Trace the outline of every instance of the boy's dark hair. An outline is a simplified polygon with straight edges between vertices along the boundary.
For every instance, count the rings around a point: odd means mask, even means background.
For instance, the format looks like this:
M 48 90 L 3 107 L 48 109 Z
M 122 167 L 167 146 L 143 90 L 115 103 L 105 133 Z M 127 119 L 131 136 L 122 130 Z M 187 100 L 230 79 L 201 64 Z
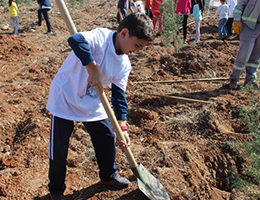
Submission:
M 129 36 L 134 36 L 140 39 L 144 39 L 150 41 L 152 41 L 154 38 L 153 26 L 152 21 L 146 14 L 138 13 L 132 13 L 130 14 L 125 18 L 124 19 L 119 26 L 117 32 L 120 32 L 122 29 L 127 28 L 129 31 Z

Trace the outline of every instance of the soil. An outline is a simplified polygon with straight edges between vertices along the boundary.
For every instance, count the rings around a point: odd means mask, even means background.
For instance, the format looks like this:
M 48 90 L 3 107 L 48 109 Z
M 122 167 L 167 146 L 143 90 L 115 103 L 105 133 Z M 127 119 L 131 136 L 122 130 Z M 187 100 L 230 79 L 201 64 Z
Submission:
M 251 141 L 246 125 L 239 120 L 238 108 L 248 104 L 248 92 L 226 90 L 221 87 L 229 80 L 201 81 L 187 81 L 191 79 L 199 79 L 223 77 L 228 78 L 238 50 L 239 40 L 235 38 L 224 40 L 217 40 L 217 21 L 213 21 L 206 17 L 202 22 L 201 33 L 201 40 L 198 44 L 190 42 L 178 51 L 172 46 L 161 46 L 162 37 L 158 37 L 150 44 L 138 53 L 129 56 L 133 67 L 129 79 L 127 94 L 129 106 L 128 122 L 131 139 L 131 149 L 137 162 L 141 164 L 160 181 L 167 191 L 171 199 L 183 200 L 198 199 L 248 199 L 252 198 L 232 188 L 229 179 L 229 171 L 231 167 L 240 172 L 245 161 L 232 147 L 229 143 Z M 49 14 L 54 34 L 46 35 L 42 33 L 46 31 L 45 22 L 39 27 L 34 25 L 37 18 L 37 6 L 34 1 L 33 5 L 19 5 L 20 33 L 16 35 L 11 34 L 12 29 L 8 15 L 4 7 L 0 7 L 1 18 L 0 37 L 0 111 L 0 199 L 12 200 L 17 199 L 32 199 L 43 200 L 48 199 L 48 146 L 50 123 L 50 114 L 46 109 L 49 86 L 56 73 L 70 51 L 67 39 L 70 35 L 66 26 L 55 3 Z M 90 199 L 94 200 L 103 199 L 146 200 L 146 196 L 138 189 L 137 181 L 130 168 L 124 153 L 118 148 L 116 161 L 120 175 L 124 176 L 132 182 L 129 188 L 121 190 L 114 190 L 99 185 L 98 169 L 91 141 L 82 124 L 75 122 L 75 129 L 70 141 L 66 182 L 67 186 L 65 193 L 67 199 Z M 116 1 L 110 0 L 90 1 L 83 6 L 68 7 L 78 31 L 90 30 L 96 27 L 106 27 L 116 31 Z M 194 23 L 188 27 L 188 38 L 194 35 Z M 196 101 L 180 99 L 176 97 L 200 100 Z M 173 80 L 167 83 L 156 83 L 156 81 L 165 81 Z M 152 81 L 146 84 L 139 81 Z M 211 9 L 210 14 L 215 12 Z M 111 93 L 107 92 L 108 98 Z

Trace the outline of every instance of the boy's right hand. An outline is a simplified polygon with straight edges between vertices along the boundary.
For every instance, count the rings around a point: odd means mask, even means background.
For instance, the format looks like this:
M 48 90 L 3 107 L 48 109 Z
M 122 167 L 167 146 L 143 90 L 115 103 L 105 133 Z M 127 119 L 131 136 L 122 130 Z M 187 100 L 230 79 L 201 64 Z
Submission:
M 103 88 L 101 82 L 101 77 L 100 70 L 95 61 L 94 60 L 91 64 L 86 66 L 86 68 L 88 72 L 89 76 L 87 82 L 89 82 L 93 87 L 96 86 L 100 89 L 101 93 L 103 92 Z

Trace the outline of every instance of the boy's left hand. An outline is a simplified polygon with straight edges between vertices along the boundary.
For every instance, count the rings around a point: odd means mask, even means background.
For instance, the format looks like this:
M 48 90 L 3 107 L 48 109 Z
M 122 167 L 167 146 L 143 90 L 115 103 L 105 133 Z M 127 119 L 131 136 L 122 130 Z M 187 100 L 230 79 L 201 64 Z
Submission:
M 124 137 L 126 142 L 125 142 L 122 140 L 118 140 L 118 139 L 117 137 L 116 145 L 120 146 L 118 147 L 122 149 L 123 149 L 129 146 L 130 146 L 130 139 L 129 135 L 127 131 L 122 131 Z

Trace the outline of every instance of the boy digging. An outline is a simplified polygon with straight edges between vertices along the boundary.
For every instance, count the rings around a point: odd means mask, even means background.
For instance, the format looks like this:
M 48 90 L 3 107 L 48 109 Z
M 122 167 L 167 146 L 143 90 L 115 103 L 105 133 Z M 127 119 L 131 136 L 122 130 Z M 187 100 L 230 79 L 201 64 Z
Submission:
M 112 91 L 111 100 L 116 117 L 121 128 L 126 141 L 118 141 L 119 148 L 123 148 L 130 145 L 130 139 L 127 130 L 126 116 L 127 114 L 127 103 L 125 93 L 128 77 L 131 69 L 131 65 L 127 55 L 138 51 L 154 39 L 152 22 L 150 18 L 144 14 L 138 13 L 132 13 L 123 20 L 116 33 L 104 28 L 97 28 L 87 32 L 82 32 L 73 35 L 67 40 L 73 51 L 69 55 L 59 70 L 50 87 L 47 109 L 52 113 L 49 149 L 49 159 L 50 163 L 49 172 L 49 188 L 51 200 L 65 200 L 63 194 L 65 190 L 66 162 L 69 143 L 69 139 L 74 127 L 74 121 L 79 121 L 83 123 L 91 138 L 94 148 L 99 169 L 100 184 L 112 186 L 120 189 L 127 187 L 130 183 L 126 178 L 120 177 L 117 173 L 117 168 L 115 164 L 115 157 L 116 153 L 115 144 L 115 136 L 104 109 L 93 87 L 98 86 L 102 92 L 104 87 L 110 86 Z

